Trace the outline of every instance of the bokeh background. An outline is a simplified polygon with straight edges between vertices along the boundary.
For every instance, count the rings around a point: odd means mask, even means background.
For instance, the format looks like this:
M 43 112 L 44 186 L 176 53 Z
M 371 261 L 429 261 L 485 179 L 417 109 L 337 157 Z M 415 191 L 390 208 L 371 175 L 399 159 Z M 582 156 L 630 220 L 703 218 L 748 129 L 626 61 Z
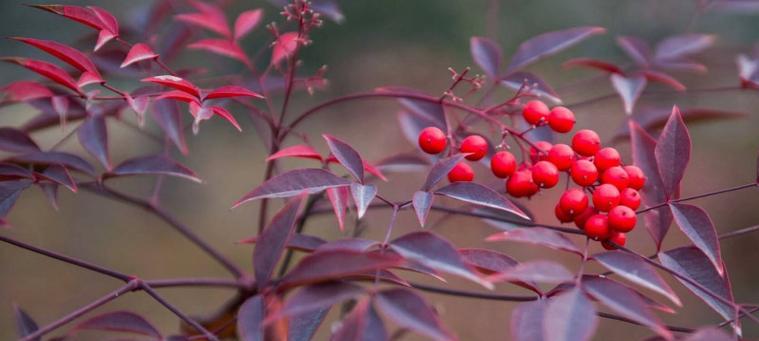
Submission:
M 561 69 L 561 62 L 574 56 L 588 56 L 628 63 L 614 43 L 615 35 L 637 35 L 651 41 L 686 31 L 718 34 L 716 46 L 698 58 L 710 67 L 706 75 L 679 75 L 692 89 L 738 84 L 734 54 L 747 51 L 759 38 L 756 13 L 707 13 L 694 20 L 696 1 L 602 0 L 544 0 L 494 1 L 389 0 L 383 1 L 341 1 L 346 20 L 340 25 L 330 22 L 313 34 L 314 44 L 303 51 L 304 70 L 313 70 L 326 63 L 331 86 L 313 96 L 298 93 L 291 112 L 298 112 L 335 95 L 368 90 L 384 85 L 414 86 L 433 94 L 442 92 L 450 82 L 448 66 L 460 69 L 473 64 L 469 54 L 469 37 L 490 34 L 510 56 L 520 42 L 538 33 L 579 25 L 604 26 L 610 31 L 529 68 L 553 84 L 568 104 L 611 93 L 608 82 L 602 79 L 574 87 L 573 82 L 594 76 L 593 71 Z M 223 269 L 159 220 L 135 208 L 85 193 L 60 192 L 60 210 L 52 209 L 41 192 L 35 189 L 25 192 L 8 218 L 14 226 L 1 234 L 149 279 L 196 276 L 228 276 Z M 250 268 L 251 246 L 234 243 L 255 233 L 257 203 L 229 211 L 230 204 L 261 181 L 266 152 L 245 114 L 236 111 L 245 131 L 238 133 L 220 119 L 204 123 L 198 136 L 188 138 L 191 155 L 182 160 L 204 178 L 204 185 L 168 178 L 162 197 L 163 204 L 181 220 L 238 263 Z M 759 97 L 755 92 L 720 92 L 705 94 L 643 97 L 641 105 L 709 107 L 746 113 L 745 118 L 689 125 L 693 140 L 693 151 L 681 194 L 689 195 L 753 181 L 756 175 L 757 138 Z M 15 339 L 12 304 L 19 304 L 43 325 L 116 288 L 116 281 L 9 246 L 0 244 L 0 340 Z M 300 129 L 324 152 L 319 135 L 325 131 L 351 142 L 368 160 L 377 160 L 399 151 L 413 151 L 415 147 L 404 138 L 396 120 L 397 105 L 384 100 L 335 106 L 309 121 Z M 445 322 L 463 340 L 508 340 L 511 304 L 429 295 Z M 23 5 L 34 1 L 0 0 L 0 35 L 33 37 L 73 42 L 87 31 L 79 25 Z M 725 241 L 721 246 L 738 301 L 759 303 L 759 274 L 755 263 L 759 260 L 759 233 Z M 752 189 L 694 202 L 707 208 L 721 233 L 759 223 L 759 191 Z M 579 127 L 597 129 L 603 138 L 609 138 L 624 116 L 619 100 L 613 99 L 575 108 Z M 169 300 L 193 315 L 212 311 L 233 294 L 223 289 L 168 289 L 162 291 Z M 128 309 L 144 314 L 167 335 L 177 330 L 177 318 L 143 294 L 133 292 L 97 311 Z M 480 221 L 466 218 L 449 218 L 433 228 L 463 247 L 483 246 L 482 239 L 496 230 Z M 161 149 L 158 145 L 120 125 L 111 125 L 110 138 L 114 162 Z M 669 281 L 683 297 L 684 306 L 677 316 L 661 315 L 668 322 L 691 327 L 718 321 L 717 315 L 675 281 Z M 380 184 L 380 193 L 395 200 L 408 199 L 425 175 L 389 174 L 390 183 Z M 555 251 L 509 243 L 488 245 L 523 261 L 547 256 L 575 267 L 574 261 Z M 596 340 L 646 338 L 651 332 L 622 323 L 603 319 Z M 239 72 L 239 64 L 200 52 L 188 52 L 179 65 L 202 65 L 220 73 Z M 73 4 L 96 4 L 112 11 L 122 20 L 134 19 L 136 7 L 150 4 L 150 0 L 111 1 L 64 1 Z M 544 221 L 554 223 L 552 215 L 556 194 L 549 191 L 525 202 Z M 333 218 L 325 216 L 311 220 L 305 231 L 328 238 L 340 237 Z M 4 107 L 0 116 L 1 125 L 18 125 L 36 113 L 27 106 Z M 366 217 L 367 237 L 381 239 L 389 213 L 377 210 Z M 145 179 L 114 180 L 114 186 L 140 196 L 148 196 L 153 181 Z M 267 22 L 278 20 L 278 8 L 265 1 L 236 1 L 229 13 L 256 7 L 264 8 Z M 41 56 L 34 50 L 9 40 L 0 40 L 0 51 L 3 56 Z M 653 251 L 651 240 L 642 225 L 631 236 L 628 245 L 646 254 Z M 0 64 L 2 84 L 33 75 L 15 66 Z M 418 228 L 412 211 L 401 214 L 396 234 Z M 46 147 L 67 133 L 67 129 L 54 128 L 37 136 Z M 665 243 L 665 249 L 687 243 L 674 225 Z M 261 26 L 251 38 L 251 49 L 262 46 L 255 40 L 267 38 Z M 757 325 L 747 322 L 744 329 L 748 337 L 759 337 Z M 479 288 L 452 278 L 448 285 L 475 290 Z M 326 339 L 332 323 L 323 324 L 317 339 Z M 99 340 L 103 335 L 81 334 L 74 339 Z M 283 169 L 308 164 L 304 162 L 284 161 Z M 519 289 L 503 285 L 498 291 L 520 293 Z M 65 150 L 82 151 L 74 139 Z M 629 162 L 629 147 L 624 143 L 619 146 Z M 480 177 L 489 179 L 484 166 L 479 168 Z M 402 340 L 419 339 L 409 333 Z M 443 216 L 433 215 L 432 222 Z

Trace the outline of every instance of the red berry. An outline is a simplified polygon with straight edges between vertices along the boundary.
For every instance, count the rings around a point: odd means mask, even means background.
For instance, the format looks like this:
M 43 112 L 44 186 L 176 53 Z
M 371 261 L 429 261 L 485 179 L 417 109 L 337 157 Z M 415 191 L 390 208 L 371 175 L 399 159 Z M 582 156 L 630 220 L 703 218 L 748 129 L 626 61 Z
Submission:
M 459 149 L 461 153 L 468 154 L 466 157 L 467 160 L 476 161 L 481 159 L 487 154 L 488 148 L 488 141 L 481 136 L 477 135 L 470 135 L 463 140 Z
M 568 212 L 564 210 L 557 204 L 555 207 L 555 214 L 558 220 L 562 223 L 572 222 L 573 220 L 573 216 Z
M 558 183 L 559 179 L 559 172 L 557 168 L 554 164 L 547 161 L 540 161 L 535 164 L 531 168 L 533 180 L 539 187 L 544 188 L 552 188 Z
M 597 187 L 593 193 L 593 203 L 594 207 L 600 211 L 608 211 L 619 204 L 620 198 L 620 193 L 618 189 L 614 186 L 610 184 L 603 184 Z
M 575 123 L 575 116 L 573 112 L 569 109 L 565 107 L 561 106 L 557 106 L 552 109 L 548 117 L 548 121 L 551 128 L 555 131 L 561 133 L 566 133 L 572 130 Z
M 584 187 L 591 185 L 596 181 L 598 177 L 598 173 L 595 165 L 591 162 L 587 160 L 577 160 L 573 162 L 570 172 L 573 180 L 576 184 Z
M 588 219 L 598 213 L 595 209 L 589 206 L 581 213 L 576 215 L 575 214 L 574 222 L 577 227 L 581 229 L 584 229 L 584 227 Z
M 559 205 L 563 211 L 573 215 L 576 215 L 585 211 L 588 206 L 589 201 L 587 195 L 580 189 L 573 188 L 569 189 L 562 194 L 559 201 Z
M 609 184 L 613 185 L 619 189 L 620 191 L 628 187 L 629 183 L 629 177 L 626 171 L 621 166 L 615 166 L 610 168 L 603 172 L 601 179 L 601 183 Z
M 621 191 L 620 201 L 620 205 L 627 206 L 633 210 L 637 210 L 640 206 L 641 202 L 641 197 L 637 190 L 629 187 Z
M 450 182 L 468 182 L 474 180 L 474 172 L 470 165 L 463 162 L 458 162 L 448 174 L 448 178 Z
M 437 127 L 427 127 L 420 132 L 418 139 L 418 143 L 421 149 L 425 152 L 429 154 L 436 154 L 440 153 L 446 149 L 447 143 L 447 139 L 445 133 Z
M 602 172 L 612 167 L 619 166 L 621 163 L 621 157 L 619 153 L 615 148 L 611 147 L 606 147 L 599 150 L 595 153 L 594 159 L 594 163 L 599 171 Z
M 532 125 L 536 125 L 546 120 L 550 112 L 548 107 L 541 101 L 537 100 L 533 100 L 526 103 L 523 109 L 523 117 L 528 123 Z
M 609 235 L 610 231 L 607 216 L 602 214 L 595 214 L 587 219 L 584 225 L 585 234 L 591 239 L 602 240 L 606 239 Z
M 548 152 L 547 160 L 552 163 L 556 166 L 558 170 L 563 171 L 568 170 L 572 165 L 575 156 L 575 152 L 571 148 L 571 147 L 565 144 L 555 144 Z
M 633 165 L 624 166 L 624 170 L 627 172 L 629 180 L 629 186 L 634 189 L 639 190 L 643 188 L 646 181 L 646 177 L 642 170 L 638 167 Z
M 607 250 L 613 250 L 617 248 L 613 245 L 610 243 L 612 242 L 617 245 L 622 246 L 624 246 L 626 242 L 626 234 L 620 232 L 612 231 L 608 239 L 602 242 L 602 246 Z
M 491 169 L 493 173 L 496 177 L 502 178 L 506 178 L 512 175 L 516 169 L 517 165 L 516 159 L 512 153 L 507 151 L 500 151 L 495 153 L 491 159 Z
M 608 216 L 609 226 L 612 230 L 620 232 L 628 232 L 632 230 L 635 226 L 637 219 L 635 212 L 630 208 L 626 206 L 616 206 L 609 211 Z
M 539 141 L 534 143 L 534 145 L 530 149 L 530 158 L 533 163 L 544 160 L 546 160 L 548 156 L 548 152 L 552 149 L 552 143 L 545 141 Z
M 584 129 L 577 132 L 573 137 L 571 143 L 573 150 L 579 154 L 585 156 L 592 156 L 599 150 L 601 145 L 600 138 L 596 132 L 588 129 Z
M 524 170 L 520 170 L 513 173 L 506 183 L 506 189 L 509 194 L 515 197 L 528 197 L 533 195 L 538 192 L 539 188 L 533 181 L 531 170 L 525 169 Z

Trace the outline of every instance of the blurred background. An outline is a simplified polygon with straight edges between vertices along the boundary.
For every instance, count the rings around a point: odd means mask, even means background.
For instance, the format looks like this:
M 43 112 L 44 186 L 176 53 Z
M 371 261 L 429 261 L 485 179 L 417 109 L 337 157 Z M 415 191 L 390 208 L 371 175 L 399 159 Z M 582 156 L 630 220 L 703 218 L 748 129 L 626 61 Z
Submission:
M 630 65 L 613 40 L 618 35 L 637 35 L 652 43 L 664 37 L 688 31 L 717 34 L 716 46 L 697 58 L 709 67 L 708 74 L 676 74 L 690 89 L 738 85 L 735 54 L 748 51 L 759 38 L 756 14 L 707 12 L 694 19 L 697 1 L 601 0 L 540 0 L 494 1 L 389 0 L 383 1 L 340 1 L 346 19 L 339 24 L 329 21 L 312 35 L 314 44 L 303 50 L 303 71 L 310 72 L 328 64 L 329 87 L 312 96 L 299 92 L 290 112 L 296 113 L 332 97 L 388 85 L 412 86 L 437 95 L 450 85 L 449 68 L 475 67 L 469 53 L 469 37 L 489 35 L 503 46 L 506 59 L 523 40 L 543 32 L 584 25 L 607 27 L 608 34 L 594 37 L 573 48 L 529 67 L 555 87 L 567 104 L 613 93 L 605 77 L 573 87 L 573 82 L 598 75 L 590 70 L 561 68 L 561 63 L 571 57 L 588 56 Z M 1 234 L 148 279 L 183 277 L 227 277 L 226 271 L 152 215 L 138 209 L 83 192 L 60 191 L 60 210 L 53 210 L 39 189 L 25 191 L 8 218 L 13 226 Z M 235 242 L 255 234 L 258 202 L 230 211 L 229 206 L 261 181 L 266 151 L 245 113 L 239 108 L 232 110 L 244 127 L 241 134 L 221 120 L 205 121 L 198 136 L 188 135 L 190 156 L 180 159 L 204 179 L 203 185 L 167 178 L 161 200 L 167 209 L 235 261 L 250 269 L 252 247 Z M 682 188 L 684 196 L 755 181 L 756 171 L 759 96 L 755 92 L 722 92 L 643 97 L 639 105 L 670 107 L 675 104 L 685 108 L 704 107 L 746 113 L 745 118 L 690 124 L 693 142 L 692 156 Z M 0 247 L 0 340 L 15 339 L 12 304 L 18 304 L 43 325 L 111 291 L 121 283 L 2 243 Z M 399 107 L 391 101 L 367 101 L 335 106 L 308 120 L 301 128 L 320 151 L 326 151 L 319 134 L 327 132 L 351 143 L 366 159 L 375 161 L 400 151 L 416 150 L 400 130 L 396 116 Z M 510 312 L 515 304 L 428 295 L 449 327 L 463 340 L 508 340 Z M 33 37 L 68 42 L 78 41 L 88 29 L 64 19 L 24 6 L 31 1 L 0 0 L 0 35 Z M 482 240 L 497 230 L 479 220 L 459 217 L 436 223 L 434 229 L 463 247 L 487 246 L 504 252 L 521 261 L 547 256 L 574 267 L 574 260 L 552 250 L 508 243 L 486 245 Z M 722 250 L 738 302 L 759 303 L 758 233 L 724 241 Z M 708 209 L 720 233 L 759 223 L 759 191 L 751 189 L 693 202 Z M 625 117 L 620 102 L 616 98 L 574 108 L 580 128 L 594 128 L 607 140 Z M 234 293 L 224 289 L 165 289 L 161 293 L 183 310 L 196 316 L 214 310 Z M 142 313 L 166 335 L 177 331 L 177 318 L 142 293 L 132 293 L 105 306 L 99 312 L 126 309 Z M 160 150 L 160 146 L 121 125 L 111 125 L 109 135 L 114 162 Z M 685 303 L 677 315 L 659 314 L 669 323 L 691 327 L 717 322 L 720 317 L 678 283 L 670 281 Z M 388 183 L 379 184 L 380 193 L 395 200 L 407 200 L 425 177 L 422 173 L 390 173 Z M 190 50 L 174 66 L 203 66 L 218 74 L 240 73 L 239 63 Z M 653 335 L 646 329 L 603 319 L 595 340 L 640 339 Z M 72 4 L 98 4 L 127 22 L 141 13 L 135 9 L 152 3 L 144 0 L 110 1 L 60 1 Z M 535 212 L 539 221 L 556 224 L 552 210 L 559 191 L 547 191 L 531 200 L 521 201 Z M 341 237 L 333 217 L 321 216 L 310 221 L 305 232 L 331 239 Z M 278 8 L 265 1 L 238 1 L 229 8 L 230 17 L 244 9 L 264 8 L 267 22 L 280 21 Z M 374 211 L 365 217 L 366 237 L 381 239 L 389 217 L 388 211 Z M 37 112 L 22 105 L 2 108 L 0 124 L 18 126 Z M 149 196 L 153 182 L 150 178 L 115 180 L 112 185 L 139 196 Z M 653 252 L 652 240 L 641 225 L 629 238 L 628 246 L 646 254 Z M 2 56 L 41 56 L 37 51 L 13 41 L 0 40 Z M 0 64 L 2 83 L 36 76 L 14 65 Z M 70 128 L 54 128 L 35 136 L 47 148 L 67 133 Z M 412 211 L 402 212 L 395 233 L 399 235 L 418 227 Z M 248 40 L 247 51 L 255 54 L 269 34 L 261 26 Z M 664 245 L 666 249 L 686 244 L 684 236 L 673 225 Z M 334 309 L 316 339 L 325 340 L 339 309 Z M 757 325 L 746 321 L 745 336 L 759 338 Z M 473 290 L 481 289 L 453 278 L 448 285 Z M 314 164 L 287 159 L 281 169 Z M 482 166 L 476 169 L 481 179 L 496 183 Z M 74 139 L 64 149 L 85 155 Z M 82 333 L 74 339 L 97 340 L 103 336 Z M 498 291 L 525 293 L 505 284 Z M 628 144 L 618 146 L 630 163 Z M 506 99 L 510 92 L 503 90 L 495 98 Z M 402 340 L 420 339 L 408 333 Z M 158 131 L 151 120 L 146 129 Z M 433 213 L 433 223 L 443 216 Z M 136 86 L 125 82 L 120 87 Z

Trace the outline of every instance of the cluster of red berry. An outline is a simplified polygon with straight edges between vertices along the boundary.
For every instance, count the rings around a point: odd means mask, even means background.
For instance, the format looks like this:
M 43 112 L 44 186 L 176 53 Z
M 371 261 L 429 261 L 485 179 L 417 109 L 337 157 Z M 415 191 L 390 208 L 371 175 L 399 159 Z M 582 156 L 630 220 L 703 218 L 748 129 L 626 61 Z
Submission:
M 582 129 L 573 135 L 570 145 L 540 141 L 531 145 L 529 164 L 526 160 L 519 164 L 512 153 L 504 150 L 495 152 L 490 161 L 491 170 L 496 177 L 506 179 L 506 192 L 515 197 L 530 197 L 543 188 L 552 188 L 558 184 L 560 172 L 567 172 L 575 184 L 582 188 L 569 188 L 564 192 L 555 208 L 555 215 L 561 223 L 574 222 L 589 238 L 602 241 L 603 246 L 608 249 L 613 248 L 612 244 L 625 245 L 627 233 L 634 228 L 637 221 L 635 210 L 640 206 L 641 198 L 638 192 L 645 184 L 645 177 L 641 169 L 633 165 L 623 166 L 619 152 L 613 147 L 602 148 L 600 138 L 593 130 Z M 550 109 L 542 101 L 534 100 L 525 104 L 522 114 L 525 120 L 533 126 L 547 125 L 557 133 L 566 133 L 572 130 L 575 123 L 574 112 L 560 105 Z M 418 141 L 421 149 L 430 154 L 438 154 L 446 150 L 448 142 L 446 134 L 436 127 L 427 127 L 420 133 Z M 461 141 L 459 151 L 466 155 L 466 160 L 477 161 L 485 157 L 488 151 L 488 141 L 479 135 L 470 135 Z M 465 162 L 460 162 L 449 172 L 448 179 L 452 182 L 474 180 L 474 170 Z

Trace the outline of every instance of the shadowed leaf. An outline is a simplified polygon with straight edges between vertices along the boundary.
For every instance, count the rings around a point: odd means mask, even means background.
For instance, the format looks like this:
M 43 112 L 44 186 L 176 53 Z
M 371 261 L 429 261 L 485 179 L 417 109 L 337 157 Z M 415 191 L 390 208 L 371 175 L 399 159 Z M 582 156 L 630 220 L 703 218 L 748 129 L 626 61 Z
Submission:
M 673 203 L 669 205 L 675 221 L 683 232 L 693 243 L 697 247 L 711 260 L 717 270 L 721 275 L 724 271 L 720 248 L 720 245 L 716 229 L 708 213 L 698 206 L 677 203 Z
M 332 154 L 348 171 L 356 180 L 362 183 L 364 182 L 364 172 L 363 161 L 358 152 L 347 143 L 328 134 L 323 134 L 322 136 L 326 141 Z
M 51 151 L 45 152 L 39 151 L 41 152 L 35 152 L 18 155 L 11 158 L 11 160 L 24 163 L 29 163 L 39 165 L 46 165 L 57 164 L 94 176 L 95 170 L 92 165 L 80 157 L 76 155 L 64 152 L 55 152 Z
M 365 293 L 364 287 L 346 282 L 328 282 L 330 283 L 317 284 L 303 287 L 285 301 L 284 307 L 274 316 L 267 317 L 267 321 L 285 317 L 297 316 L 303 314 L 318 311 L 329 308 L 344 301 L 356 298 Z
M 319 310 L 290 317 L 288 321 L 288 341 L 309 341 L 313 339 L 314 335 L 329 311 L 329 309 L 321 309 Z
M 436 340 L 451 340 L 455 339 L 451 333 L 444 328 L 434 310 L 426 303 L 422 297 L 408 289 L 396 288 L 380 292 L 376 297 L 376 303 L 379 309 L 388 317 L 402 327 L 407 328 Z
M 274 269 L 276 267 L 288 241 L 293 232 L 294 227 L 304 196 L 295 197 L 277 213 L 258 237 L 256 246 L 254 250 L 253 257 L 254 271 L 256 283 L 259 289 L 264 289 L 267 285 Z
M 464 158 L 464 154 L 456 154 L 456 155 L 446 158 L 441 159 L 436 162 L 430 170 L 424 184 L 421 189 L 423 191 L 429 191 L 433 187 L 447 175 L 454 166 Z
M 489 77 L 495 81 L 500 74 L 500 67 L 502 58 L 501 47 L 491 39 L 483 37 L 472 37 L 470 40 L 470 52 L 474 61 L 485 73 Z
M 544 318 L 548 304 L 545 300 L 539 299 L 539 300 L 519 304 L 512 312 L 510 325 L 511 335 L 514 341 L 542 341 L 546 339 L 543 330 Z
M 182 118 L 178 108 L 177 103 L 167 100 L 160 100 L 154 102 L 151 110 L 153 117 L 163 132 L 174 144 L 182 154 L 188 154 L 188 149 L 185 140 Z
M 111 331 L 128 333 L 149 336 L 159 341 L 162 337 L 160 333 L 157 329 L 141 316 L 131 312 L 123 311 L 117 311 L 96 316 L 81 323 L 75 326 L 73 330 L 90 330 Z
M 331 341 L 384 341 L 389 339 L 384 324 L 372 304 L 370 299 L 366 298 L 359 301 L 342 322 L 339 327 L 332 336 Z
M 544 33 L 529 39 L 521 44 L 513 56 L 507 70 L 507 74 L 515 71 L 539 59 L 559 52 L 574 45 L 591 36 L 607 32 L 603 27 L 578 27 Z
M 500 272 L 488 278 L 493 282 L 508 281 L 535 282 L 557 284 L 574 280 L 574 275 L 563 266 L 555 262 L 539 260 L 537 261 L 524 262 Z
M 415 213 L 420 224 L 420 226 L 424 227 L 432 205 L 434 198 L 431 192 L 423 191 L 417 191 L 414 195 L 412 201 L 412 205 L 415 211 Z
M 529 93 L 534 95 L 551 101 L 557 104 L 561 104 L 562 102 L 555 90 L 544 80 L 535 74 L 527 72 L 517 71 L 519 72 L 513 72 L 502 78 L 500 84 L 515 91 L 523 88 L 524 87 L 529 87 Z
M 525 214 L 505 197 L 501 195 L 489 188 L 472 182 L 456 182 L 448 185 L 435 191 L 435 194 L 441 195 L 473 204 L 492 208 L 512 213 L 526 220 L 530 218 Z
M 16 322 L 16 327 L 18 336 L 21 337 L 27 336 L 37 331 L 38 327 L 37 323 L 23 310 L 19 306 L 14 305 L 14 311 Z M 42 338 L 36 338 L 31 341 L 40 341 Z
M 558 250 L 571 252 L 582 256 L 582 253 L 571 240 L 558 232 L 543 228 L 537 227 L 531 228 L 517 228 L 507 231 L 491 235 L 487 239 L 487 241 L 511 241 L 538 245 Z
M 654 267 L 634 255 L 628 253 L 617 251 L 611 251 L 593 255 L 591 258 L 610 270 L 624 278 L 634 283 L 658 293 L 666 297 L 676 305 L 682 306 L 681 301 L 669 285 L 659 276 Z
M 108 170 L 111 170 L 112 166 L 110 160 L 108 145 L 108 136 L 105 118 L 101 115 L 95 115 L 87 118 L 77 130 L 77 134 L 80 144 Z
M 264 341 L 264 332 L 263 321 L 265 317 L 265 306 L 264 299 L 259 294 L 250 298 L 241 305 L 237 314 L 237 333 L 240 341 Z
M 379 270 L 401 265 L 403 263 L 403 259 L 393 254 L 366 253 L 354 251 L 340 250 L 333 250 L 329 251 L 318 252 L 307 256 L 300 261 L 282 280 L 280 286 L 293 286 L 339 279 L 349 276 L 362 274 L 366 272 Z
M 648 43 L 637 37 L 627 36 L 619 36 L 616 40 L 619 47 L 639 66 L 647 66 L 650 62 L 652 55 L 651 49 Z
M 163 155 L 148 156 L 133 158 L 125 161 L 116 166 L 110 173 L 113 176 L 146 175 L 164 175 L 180 177 L 199 183 L 203 181 L 193 171 L 177 162 Z
M 40 151 L 39 147 L 28 134 L 20 130 L 10 127 L 0 127 L 0 150 L 14 153 L 35 152 Z
M 709 47 L 714 43 L 715 39 L 714 35 L 692 33 L 694 34 L 684 34 L 670 37 L 658 43 L 656 47 L 655 59 L 659 62 L 678 60 L 682 58 L 699 52 Z
M 655 155 L 665 192 L 667 196 L 671 198 L 678 192 L 679 186 L 690 158 L 691 140 L 689 133 L 677 106 L 675 106 L 666 125 L 663 129 L 655 148 Z
M 546 340 L 559 341 L 583 341 L 591 339 L 598 325 L 598 318 L 596 315 L 596 310 L 588 298 L 577 288 L 573 288 L 553 298 L 548 301 L 548 306 L 544 314 L 543 332 Z
M 339 177 L 325 170 L 312 168 L 305 169 L 297 169 L 273 177 L 256 188 L 235 203 L 233 208 L 249 201 L 264 198 L 276 198 L 287 197 L 299 194 L 305 191 L 310 194 L 316 193 L 329 188 L 349 186 L 351 182 Z

